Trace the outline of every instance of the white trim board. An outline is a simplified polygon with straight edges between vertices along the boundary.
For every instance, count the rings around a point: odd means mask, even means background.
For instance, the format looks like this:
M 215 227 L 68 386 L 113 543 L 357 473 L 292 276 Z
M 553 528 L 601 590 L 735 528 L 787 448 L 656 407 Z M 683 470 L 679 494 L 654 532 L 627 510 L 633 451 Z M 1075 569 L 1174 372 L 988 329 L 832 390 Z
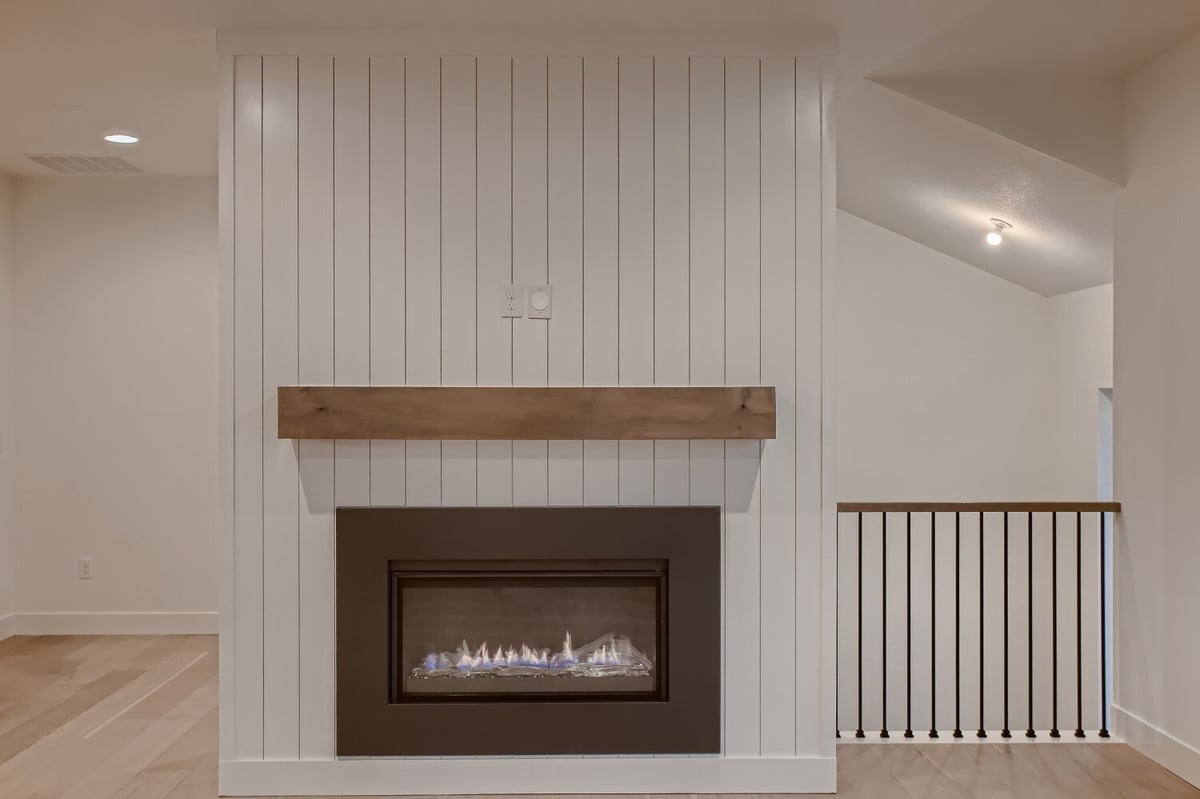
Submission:
M 440 795 L 497 793 L 540 794 L 598 793 L 597 786 L 604 786 L 604 793 L 788 793 L 798 791 L 833 794 L 836 790 L 836 757 L 763 758 L 691 757 L 504 758 L 500 759 L 389 759 L 278 761 L 220 761 L 219 792 L 221 796 L 318 795 Z
M 1115 704 L 1112 708 L 1113 729 L 1127 744 L 1193 785 L 1200 787 L 1200 750 Z
M 0 638 L 4 638 L 4 621 L 11 621 L 11 634 L 28 635 L 163 635 L 186 634 L 217 634 L 219 613 L 206 611 L 188 612 L 30 612 L 15 613 L 0 622 Z
M 222 55 L 371 55 L 442 56 L 446 54 L 509 55 L 516 53 L 543 53 L 576 57 L 639 56 L 801 57 L 831 57 L 837 54 L 838 43 L 836 31 L 781 25 L 764 25 L 738 31 L 724 28 L 682 31 L 660 27 L 635 25 L 607 28 L 593 26 L 563 25 L 537 28 L 458 27 L 454 29 L 383 27 L 371 29 L 349 28 L 226 28 L 217 30 L 217 52 Z
M 0 618 L 0 640 L 3 640 L 16 634 L 15 614 L 9 614 Z

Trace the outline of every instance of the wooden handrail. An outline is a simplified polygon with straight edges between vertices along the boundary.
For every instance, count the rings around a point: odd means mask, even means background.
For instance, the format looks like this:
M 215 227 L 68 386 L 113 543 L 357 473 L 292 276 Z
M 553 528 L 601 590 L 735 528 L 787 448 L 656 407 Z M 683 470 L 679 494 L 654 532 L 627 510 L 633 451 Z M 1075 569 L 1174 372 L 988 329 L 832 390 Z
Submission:
M 837 507 L 838 513 L 901 512 L 1091 512 L 1119 513 L 1121 509 L 1121 502 L 1099 502 L 1095 501 L 1079 502 L 918 502 L 898 501 L 896 502 L 838 502 Z

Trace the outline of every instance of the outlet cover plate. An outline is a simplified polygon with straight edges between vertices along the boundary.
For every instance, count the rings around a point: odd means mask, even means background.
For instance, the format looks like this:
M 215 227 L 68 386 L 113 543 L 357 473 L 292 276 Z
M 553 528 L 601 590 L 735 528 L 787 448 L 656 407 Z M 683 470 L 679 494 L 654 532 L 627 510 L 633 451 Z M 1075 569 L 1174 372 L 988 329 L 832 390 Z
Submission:
M 523 286 L 516 284 L 502 286 L 500 298 L 500 317 L 505 318 L 518 318 L 524 316 L 524 295 Z

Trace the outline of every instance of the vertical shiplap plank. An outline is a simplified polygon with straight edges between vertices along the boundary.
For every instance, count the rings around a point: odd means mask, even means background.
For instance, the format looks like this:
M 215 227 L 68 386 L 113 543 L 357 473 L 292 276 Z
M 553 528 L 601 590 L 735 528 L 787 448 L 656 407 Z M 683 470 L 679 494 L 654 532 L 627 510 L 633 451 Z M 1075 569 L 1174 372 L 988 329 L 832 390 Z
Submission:
M 524 57 L 513 60 L 513 266 L 515 282 L 523 284 L 546 283 L 548 275 L 547 243 L 547 59 L 543 57 Z M 513 384 L 529 386 L 546 385 L 548 376 L 547 326 L 545 320 L 519 319 L 514 322 L 513 343 Z M 548 462 L 546 441 L 514 441 L 513 446 L 513 500 L 515 505 L 545 505 L 548 500 Z
M 512 385 L 513 319 L 499 317 L 501 287 L 514 282 L 512 260 L 512 60 L 505 57 L 486 56 L 478 58 L 477 113 L 478 136 L 477 227 L 478 255 L 477 339 L 477 371 L 479 385 Z M 480 505 L 510 505 L 513 499 L 513 450 L 511 441 L 479 441 L 477 445 L 477 500 Z
M 694 385 L 721 385 L 725 382 L 724 319 L 725 245 L 724 208 L 725 202 L 724 59 L 716 57 L 690 59 L 689 218 L 690 275 L 689 312 L 690 381 Z M 724 441 L 701 440 L 689 442 L 690 502 L 699 505 L 724 505 Z M 724 618 L 725 591 L 722 579 L 722 622 Z M 728 715 L 727 702 L 723 702 L 723 715 Z M 722 697 L 726 679 L 722 669 Z
M 836 458 L 836 392 L 835 321 L 834 310 L 836 263 L 836 140 L 834 104 L 835 58 L 828 56 L 817 60 L 819 76 L 820 139 L 818 149 L 820 160 L 820 196 L 818 209 L 811 219 L 820 220 L 820 310 L 821 328 L 820 403 L 821 457 L 818 469 L 821 510 L 817 537 L 821 540 L 819 566 L 814 558 L 812 570 L 817 575 L 812 583 L 821 585 L 819 646 L 809 651 L 809 658 L 816 666 L 812 682 L 819 692 L 817 704 L 819 725 L 808 724 L 810 733 L 817 742 L 816 751 L 822 757 L 836 757 L 835 740 L 826 732 L 834 726 L 835 703 L 834 694 L 836 666 L 836 619 L 832 608 L 836 608 L 836 527 L 837 523 Z M 798 718 L 813 718 L 803 712 L 808 709 L 798 707 Z M 798 680 L 811 678 L 798 673 Z
M 335 383 L 341 385 L 368 385 L 370 381 L 370 195 L 369 136 L 370 94 L 369 59 L 364 56 L 335 57 L 334 66 L 334 313 Z M 370 445 L 368 441 L 335 441 L 335 497 L 337 506 L 370 505 Z
M 725 342 L 727 383 L 737 385 L 751 385 L 760 383 L 760 226 L 759 59 L 737 58 L 726 60 L 726 284 Z M 760 750 L 760 587 L 760 519 L 759 506 L 760 442 L 754 441 L 726 441 L 726 702 L 726 753 L 730 755 L 758 755 Z
M 234 286 L 236 275 L 234 236 L 236 224 L 234 164 L 235 93 L 233 56 L 221 56 L 219 82 L 221 97 L 219 109 L 219 174 L 218 183 L 220 270 L 219 293 L 219 395 L 218 470 L 221 524 L 220 549 L 221 572 L 219 633 L 222 644 L 219 649 L 219 702 L 218 759 L 232 760 L 235 752 L 236 674 L 235 640 L 236 636 L 236 539 L 234 505 L 234 425 L 236 341 L 234 335 Z
M 263 58 L 263 163 L 262 167 L 263 231 L 262 253 L 263 263 L 262 333 L 263 337 L 263 531 L 264 672 L 271 677 L 264 682 L 264 758 L 269 759 L 294 759 L 298 756 L 299 696 L 299 628 L 295 618 L 298 605 L 299 488 L 297 456 L 294 441 L 277 439 L 277 387 L 298 382 L 297 139 L 297 57 L 270 56 Z
M 796 553 L 796 448 L 796 336 L 795 325 L 796 255 L 795 116 L 794 58 L 771 58 L 762 60 L 760 96 L 761 184 L 761 382 L 777 387 L 777 438 L 763 442 L 761 469 L 761 642 L 761 755 L 788 758 L 796 752 L 796 691 L 794 659 L 777 657 L 775 653 L 796 651 L 795 557 Z
M 583 332 L 583 377 L 585 386 L 617 385 L 618 381 L 618 186 L 618 111 L 617 58 L 589 57 L 584 60 L 584 149 Z M 586 441 L 584 445 L 584 503 L 591 505 L 615 505 L 618 501 L 618 441 Z
M 298 242 L 299 381 L 303 384 L 329 385 L 334 383 L 333 148 L 333 58 L 301 56 L 298 63 Z M 297 442 L 301 485 L 299 560 L 299 667 L 300 675 L 299 746 L 301 759 L 334 756 L 334 610 L 335 606 L 333 564 L 335 548 L 334 441 L 303 440 Z
M 823 384 L 823 315 L 830 307 L 823 299 L 822 258 L 824 210 L 823 192 L 822 83 L 820 61 L 798 59 L 795 68 L 795 102 L 796 280 L 795 303 L 796 334 L 795 454 L 796 540 L 795 579 L 796 624 L 795 661 L 797 733 L 795 750 L 799 754 L 819 753 L 825 745 L 825 729 L 802 720 L 823 717 L 823 664 L 812 642 L 824 641 L 825 630 L 821 615 L 812 613 L 814 607 L 830 607 L 823 591 L 834 578 L 822 579 L 836 541 L 823 544 L 823 501 L 822 493 L 824 393 L 832 390 L 832 385 Z M 836 535 L 835 515 L 830 533 Z
M 554 287 L 553 317 L 547 324 L 548 346 L 548 381 L 549 385 L 578 386 L 583 383 L 583 218 L 583 63 L 581 58 L 550 58 L 548 68 L 548 173 L 548 249 L 549 281 Z M 549 441 L 548 446 L 548 502 L 559 505 L 578 505 L 583 503 L 583 441 Z
M 404 60 L 398 55 L 371 58 L 370 93 L 370 269 L 371 307 L 370 378 L 374 385 L 402 385 L 405 381 L 405 230 L 404 197 L 405 177 L 404 146 Z M 370 449 L 371 503 L 384 506 L 405 504 L 405 441 L 371 441 Z
M 440 105 L 441 61 L 437 56 L 409 57 L 406 62 L 406 204 L 406 382 L 411 385 L 439 385 L 441 381 L 441 113 Z M 436 441 L 409 441 L 406 448 L 406 484 L 408 505 L 437 505 L 441 503 L 441 443 Z
M 234 645 L 238 654 L 235 673 L 236 711 L 236 758 L 260 760 L 263 756 L 263 659 L 264 655 L 263 556 L 263 464 L 262 279 L 262 59 L 258 57 L 236 57 L 235 66 L 234 192 L 236 205 L 234 315 L 236 341 L 234 431 L 235 594 L 237 598 Z
M 443 165 L 441 172 L 442 210 L 441 214 L 442 250 L 441 372 L 443 385 L 476 385 L 476 252 L 476 63 L 474 57 L 454 56 L 442 59 L 441 142 Z M 476 441 L 443 441 L 442 446 L 442 505 L 476 505 Z
M 651 385 L 654 381 L 654 189 L 654 60 L 647 57 L 620 58 L 618 65 L 618 317 L 618 370 L 620 385 Z M 654 503 L 654 443 L 649 441 L 620 441 L 619 446 L 619 503 L 634 505 L 647 505 Z
M 657 58 L 654 65 L 654 187 L 653 330 L 654 384 L 676 386 L 687 385 L 690 379 L 689 328 L 689 64 L 686 58 Z M 689 446 L 687 441 L 656 441 L 654 445 L 654 503 L 669 505 L 689 504 Z

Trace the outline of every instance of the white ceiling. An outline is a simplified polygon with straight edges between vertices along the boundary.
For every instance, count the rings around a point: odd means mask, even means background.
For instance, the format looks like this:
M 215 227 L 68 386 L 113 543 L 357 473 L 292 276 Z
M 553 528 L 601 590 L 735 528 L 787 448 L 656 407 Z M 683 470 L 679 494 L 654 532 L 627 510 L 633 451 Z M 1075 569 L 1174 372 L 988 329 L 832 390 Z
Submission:
M 967 0 L 906 42 L 904 52 L 873 59 L 869 53 L 839 66 L 839 207 L 1041 294 L 1052 295 L 1112 281 L 1112 216 L 1116 191 L 1124 181 L 1123 120 L 1123 78 L 1144 63 L 1200 30 L 1200 1 L 1179 0 Z M 999 249 L 982 244 L 992 216 L 1014 225 Z
M 1200 3 L 1195 0 L 666 0 L 0 0 L 0 173 L 46 176 L 47 171 L 24 158 L 26 153 L 124 154 L 154 175 L 216 174 L 216 28 L 431 29 L 529 26 L 616 30 L 629 25 L 670 32 L 835 29 L 839 32 L 839 205 L 852 213 L 1046 295 L 1111 281 L 1112 195 L 1123 178 L 1121 79 L 1138 66 L 1200 29 Z M 1002 248 L 987 248 L 981 240 L 993 215 L 1014 223 Z M 102 142 L 104 132 L 130 129 L 143 139 L 130 149 Z
M 43 176 L 53 173 L 26 160 L 25 153 L 56 153 L 76 155 L 120 154 L 134 161 L 151 173 L 174 175 L 211 175 L 216 173 L 217 66 L 213 29 L 174 21 L 161 12 L 170 0 L 0 0 L 0 173 Z M 102 135 L 117 129 L 130 129 L 143 140 L 133 148 L 105 143 Z

